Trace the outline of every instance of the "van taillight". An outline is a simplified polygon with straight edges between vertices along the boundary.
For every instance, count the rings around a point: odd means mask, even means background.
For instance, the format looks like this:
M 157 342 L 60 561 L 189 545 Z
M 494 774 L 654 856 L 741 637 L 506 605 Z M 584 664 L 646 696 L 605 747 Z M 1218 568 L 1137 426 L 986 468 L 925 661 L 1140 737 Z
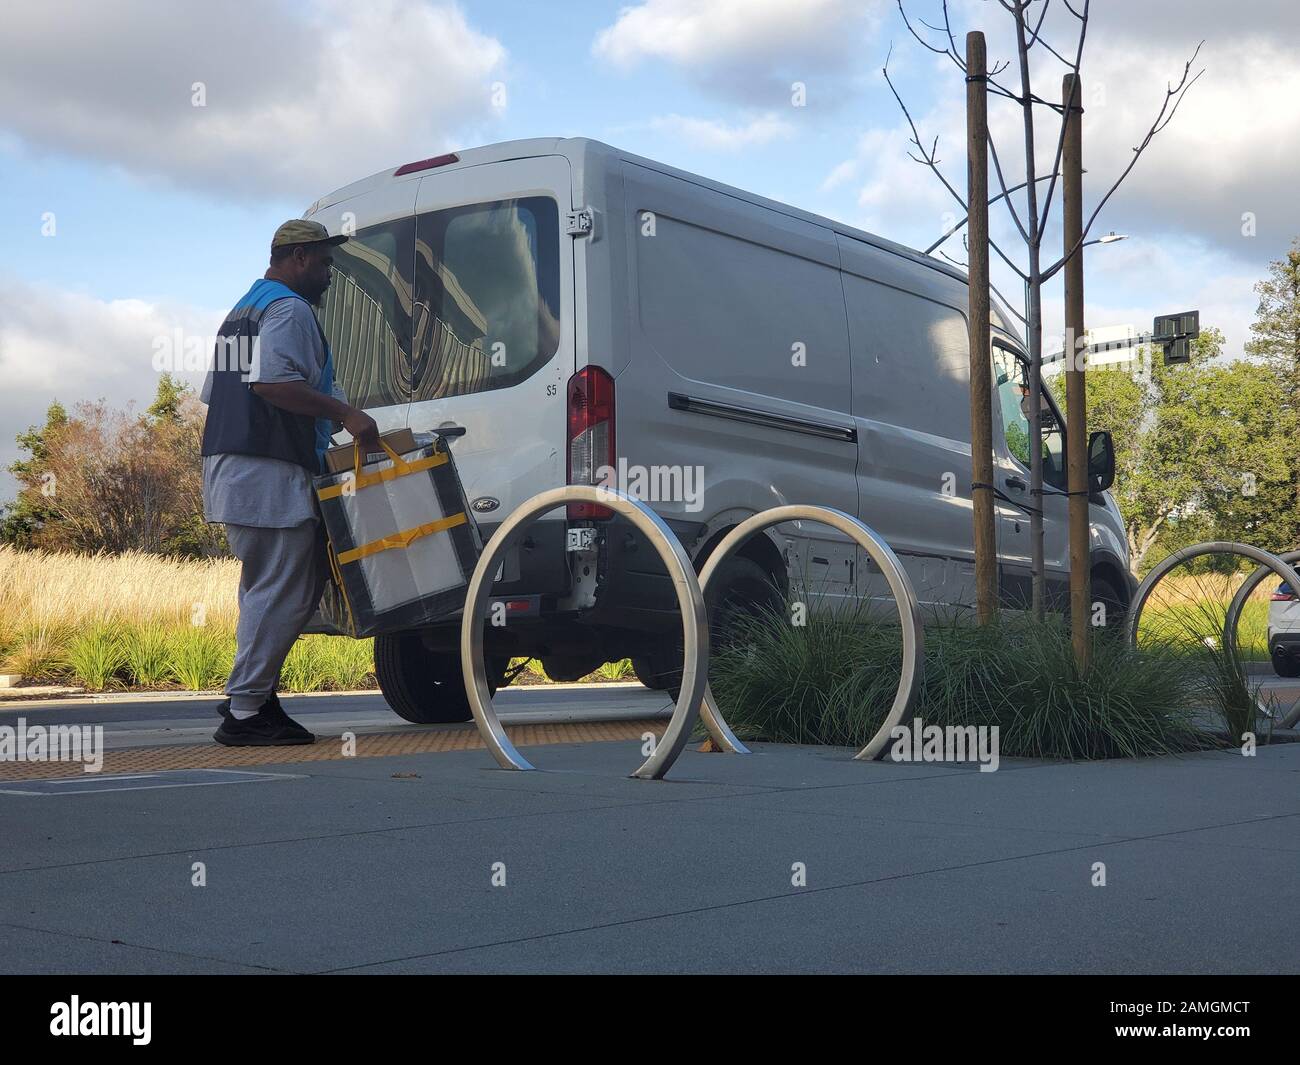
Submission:
M 615 445 L 614 381 L 606 371 L 598 367 L 588 366 L 575 373 L 567 384 L 568 450 L 567 479 L 569 484 L 593 485 L 598 483 L 598 474 L 602 467 L 615 468 Z M 609 508 L 589 503 L 571 503 L 566 507 L 569 519 L 608 519 L 613 515 Z

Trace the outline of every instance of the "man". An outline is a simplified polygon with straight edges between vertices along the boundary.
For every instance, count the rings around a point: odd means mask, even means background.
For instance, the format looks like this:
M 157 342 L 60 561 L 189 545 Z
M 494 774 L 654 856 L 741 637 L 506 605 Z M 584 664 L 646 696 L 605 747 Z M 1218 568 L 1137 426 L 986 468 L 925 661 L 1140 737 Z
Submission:
M 318 604 L 329 571 L 312 479 L 323 470 L 323 456 L 337 422 L 364 445 L 378 449 L 377 423 L 363 411 L 350 405 L 334 381 L 332 355 L 314 311 L 331 280 L 332 248 L 348 238 L 330 235 L 320 223 L 294 219 L 281 225 L 272 239 L 270 267 L 226 317 L 201 397 L 209 406 L 202 443 L 205 520 L 225 524 L 228 542 L 241 563 L 235 659 L 214 740 L 228 746 L 263 746 L 312 743 L 315 737 L 286 714 L 275 695 L 283 662 Z

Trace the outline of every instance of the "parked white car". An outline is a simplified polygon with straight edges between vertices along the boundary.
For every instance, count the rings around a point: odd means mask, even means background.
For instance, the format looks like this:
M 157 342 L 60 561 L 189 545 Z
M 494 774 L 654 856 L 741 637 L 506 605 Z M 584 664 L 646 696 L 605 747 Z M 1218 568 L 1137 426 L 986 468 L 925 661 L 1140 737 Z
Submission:
M 1269 605 L 1267 631 L 1267 638 L 1273 670 L 1278 676 L 1291 678 L 1300 676 L 1300 601 L 1290 583 L 1282 582 L 1274 592 Z
M 924 603 L 963 610 L 974 604 L 967 287 L 964 273 L 917 251 L 813 214 L 583 138 L 513 141 L 421 160 L 373 175 L 319 199 L 306 215 L 354 238 L 334 250 L 335 278 L 321 312 L 341 385 L 385 429 L 446 432 L 475 518 L 485 537 L 526 498 L 566 483 L 611 483 L 643 498 L 667 521 L 698 566 L 727 532 L 753 513 L 787 503 L 823 504 L 858 515 L 897 551 Z M 607 661 L 631 657 L 643 682 L 670 687 L 679 668 L 680 623 L 672 587 L 654 550 L 628 525 L 584 504 L 536 521 L 493 587 L 510 623 L 489 631 L 489 671 L 500 679 L 511 656 L 538 656 L 553 679 L 577 679 Z M 850 539 L 805 522 L 756 536 L 711 582 L 709 600 L 714 641 L 725 640 L 731 617 L 796 593 L 813 608 L 889 596 L 882 577 Z M 1026 604 L 1031 584 L 1025 352 L 1007 313 L 994 311 L 995 471 L 1000 589 L 1005 604 Z M 377 639 L 378 680 L 394 710 L 414 722 L 468 717 L 458 658 L 458 618 L 442 626 Z M 1118 625 L 1132 594 L 1124 526 L 1107 488 L 1114 474 L 1109 437 L 1099 433 L 1090 447 L 1094 477 L 1090 510 L 1092 591 Z M 1049 594 L 1058 605 L 1067 600 L 1068 553 L 1062 419 L 1048 397 L 1046 419 L 1045 549 Z

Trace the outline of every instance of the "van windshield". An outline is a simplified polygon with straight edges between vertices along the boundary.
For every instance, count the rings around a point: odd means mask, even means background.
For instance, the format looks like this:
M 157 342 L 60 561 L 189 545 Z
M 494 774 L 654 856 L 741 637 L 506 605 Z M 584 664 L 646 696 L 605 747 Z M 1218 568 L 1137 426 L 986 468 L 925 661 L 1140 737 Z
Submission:
M 334 354 L 336 376 L 353 404 L 372 407 L 469 394 L 512 385 L 530 376 L 556 354 L 560 330 L 559 246 L 558 207 L 550 197 L 530 197 L 462 206 L 404 218 L 359 230 L 351 240 L 334 249 L 334 278 L 322 304 L 321 322 Z

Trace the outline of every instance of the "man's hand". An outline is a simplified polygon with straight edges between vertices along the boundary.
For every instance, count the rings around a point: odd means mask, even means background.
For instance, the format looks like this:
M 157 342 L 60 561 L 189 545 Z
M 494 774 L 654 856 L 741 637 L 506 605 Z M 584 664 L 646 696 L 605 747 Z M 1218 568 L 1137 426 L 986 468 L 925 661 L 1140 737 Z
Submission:
M 358 408 L 349 408 L 349 414 L 342 419 L 343 428 L 359 443 L 365 453 L 380 451 L 378 427 L 375 421 L 364 411 Z

